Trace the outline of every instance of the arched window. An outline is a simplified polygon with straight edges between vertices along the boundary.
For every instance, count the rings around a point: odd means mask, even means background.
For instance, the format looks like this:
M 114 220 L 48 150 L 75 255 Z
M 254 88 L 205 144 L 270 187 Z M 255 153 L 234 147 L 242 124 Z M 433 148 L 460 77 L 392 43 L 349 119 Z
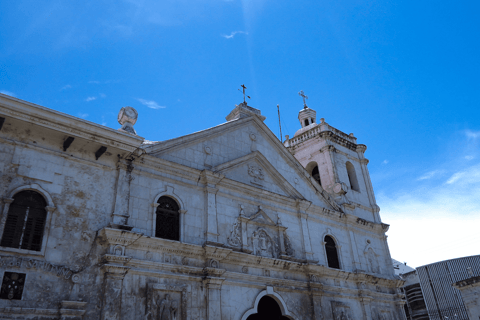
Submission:
M 155 237 L 180 241 L 180 219 L 179 206 L 175 200 L 167 196 L 161 196 L 158 201 L 158 206 L 156 210 L 156 220 Z
M 306 118 L 304 122 L 306 127 L 307 126 L 309 125 L 309 120 L 307 119 Z
M 41 249 L 47 215 L 46 207 L 47 205 L 44 197 L 37 192 L 29 190 L 18 192 L 13 197 L 14 201 L 10 204 L 0 245 L 4 247 L 19 248 L 29 250 L 40 251 Z
M 338 254 L 335 242 L 331 237 L 327 235 L 324 239 L 325 243 L 325 248 L 327 257 L 328 267 L 338 269 L 340 269 L 339 259 L 338 258 Z
M 356 191 L 360 191 L 358 182 L 354 167 L 351 162 L 346 162 L 346 167 L 349 180 L 351 189 Z
M 312 171 L 312 177 L 321 185 L 322 185 L 321 182 L 318 166 L 315 166 Z

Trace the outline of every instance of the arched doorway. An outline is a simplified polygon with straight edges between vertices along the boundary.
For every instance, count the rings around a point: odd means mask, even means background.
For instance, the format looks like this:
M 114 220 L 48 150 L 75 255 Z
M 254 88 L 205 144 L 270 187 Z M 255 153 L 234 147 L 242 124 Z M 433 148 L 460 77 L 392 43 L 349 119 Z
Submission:
M 282 315 L 280 307 L 276 301 L 272 298 L 268 296 L 263 296 L 260 300 L 257 309 L 257 313 L 249 316 L 246 320 L 288 320 L 290 319 Z

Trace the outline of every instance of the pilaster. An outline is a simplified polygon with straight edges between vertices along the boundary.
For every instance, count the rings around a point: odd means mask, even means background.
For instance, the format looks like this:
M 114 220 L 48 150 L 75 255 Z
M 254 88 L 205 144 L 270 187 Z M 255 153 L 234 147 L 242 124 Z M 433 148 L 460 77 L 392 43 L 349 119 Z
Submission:
M 114 266 L 108 265 L 104 266 L 105 274 L 104 273 L 103 303 L 101 315 L 101 320 L 121 320 L 121 306 L 123 286 L 123 280 L 126 274 L 130 268 L 122 266 Z
M 207 319 L 212 320 L 222 320 L 221 305 L 221 289 L 223 282 L 225 278 L 208 277 L 204 280 L 207 290 Z
M 115 188 L 115 201 L 112 216 L 112 221 L 111 226 L 114 228 L 129 230 L 133 229 L 133 227 L 128 225 L 129 212 L 130 196 L 130 186 L 131 182 L 134 178 L 131 174 L 134 168 L 131 162 L 129 163 L 125 163 L 120 160 L 117 164 L 117 179 Z
M 312 248 L 308 225 L 307 221 L 308 217 L 306 210 L 313 204 L 309 201 L 303 200 L 297 200 L 297 205 L 298 215 L 300 220 L 303 237 L 303 240 L 306 260 L 310 262 L 316 262 Z
M 216 203 L 216 195 L 219 189 L 215 187 L 224 177 L 224 175 L 218 174 L 207 170 L 203 170 L 201 174 L 201 182 L 205 185 L 204 189 L 205 197 L 205 211 L 207 215 L 206 224 L 205 240 L 207 244 L 218 246 L 222 246 L 224 245 L 218 242 L 218 237 L 219 235 L 217 230 L 218 228 L 217 220 Z

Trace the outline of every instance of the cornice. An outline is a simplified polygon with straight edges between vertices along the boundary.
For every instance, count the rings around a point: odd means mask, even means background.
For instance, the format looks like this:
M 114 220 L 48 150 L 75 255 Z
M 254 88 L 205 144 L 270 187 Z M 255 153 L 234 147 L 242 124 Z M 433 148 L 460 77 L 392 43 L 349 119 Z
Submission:
M 82 119 L 60 112 L 16 98 L 0 94 L 0 114 L 31 124 L 36 125 L 77 137 L 96 142 L 103 145 L 117 148 L 126 151 L 131 152 L 138 148 L 142 143 L 144 138 L 132 135 L 96 124 L 92 122 Z

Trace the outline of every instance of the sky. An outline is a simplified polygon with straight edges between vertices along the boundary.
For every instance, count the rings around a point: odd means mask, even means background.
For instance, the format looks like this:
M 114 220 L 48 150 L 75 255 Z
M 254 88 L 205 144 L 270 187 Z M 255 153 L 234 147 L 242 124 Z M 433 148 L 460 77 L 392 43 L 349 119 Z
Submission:
M 106 0 L 102 1 L 18 0 L 0 2 L 0 92 L 113 128 L 119 128 L 116 117 L 120 108 L 128 105 L 138 109 L 137 134 L 149 140 L 166 140 L 208 128 L 225 122 L 225 117 L 243 98 L 238 90 L 242 84 L 246 84 L 250 106 L 260 109 L 270 130 L 279 136 L 277 103 L 280 107 L 283 135 L 293 135 L 300 127 L 297 116 L 302 106 L 301 89 L 309 96 L 306 104 L 317 111 L 318 118 L 347 133 L 353 132 L 360 143 L 367 145 L 368 166 L 383 222 L 391 225 L 387 234 L 392 257 L 413 267 L 457 257 L 479 254 L 480 198 L 480 77 L 480 25 L 478 17 L 480 1 L 442 1 L 432 2 L 376 0 L 367 1 L 175 0 Z

